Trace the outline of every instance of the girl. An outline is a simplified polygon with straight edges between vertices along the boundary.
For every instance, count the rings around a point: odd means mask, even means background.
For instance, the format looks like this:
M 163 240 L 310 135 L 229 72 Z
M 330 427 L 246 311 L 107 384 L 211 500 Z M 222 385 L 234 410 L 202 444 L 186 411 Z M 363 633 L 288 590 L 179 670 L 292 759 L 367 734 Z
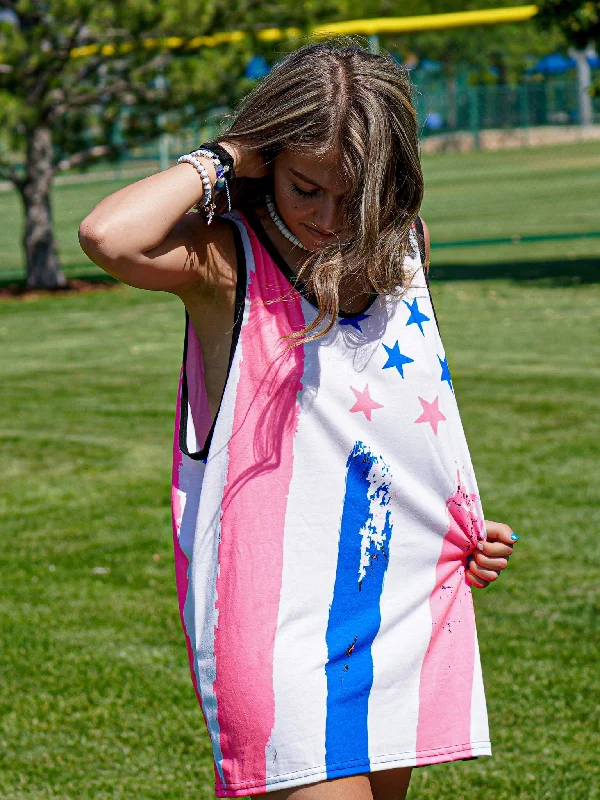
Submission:
M 470 587 L 485 587 L 506 566 L 516 536 L 507 525 L 485 522 L 427 283 L 428 233 L 418 214 L 423 192 L 415 114 L 405 76 L 391 59 L 351 47 L 318 44 L 305 47 L 283 59 L 251 94 L 219 142 L 207 144 L 170 169 L 126 187 L 102 201 L 80 225 L 82 249 L 106 271 L 132 286 L 175 293 L 186 306 L 186 331 L 174 446 L 173 501 L 177 582 L 193 677 L 212 742 L 218 798 L 266 793 L 295 800 L 390 800 L 405 797 L 412 767 L 491 754 Z

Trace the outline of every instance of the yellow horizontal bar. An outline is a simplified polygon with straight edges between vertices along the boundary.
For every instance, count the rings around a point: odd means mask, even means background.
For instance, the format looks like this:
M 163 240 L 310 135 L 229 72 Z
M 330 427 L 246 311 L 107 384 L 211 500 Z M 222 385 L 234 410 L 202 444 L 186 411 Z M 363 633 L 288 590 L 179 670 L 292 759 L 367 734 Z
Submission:
M 298 38 L 302 35 L 302 31 L 300 29 L 291 27 L 286 29 L 271 28 L 259 30 L 257 33 L 258 38 L 265 41 L 277 41 L 286 38 Z
M 73 48 L 70 52 L 70 57 L 75 58 L 84 57 L 95 54 L 98 50 L 97 45 L 86 45 Z
M 257 31 L 257 37 L 264 41 L 277 41 L 281 39 L 283 34 L 281 30 L 277 28 L 269 28 Z
M 537 6 L 533 5 L 482 10 L 407 17 L 397 17 L 356 20 L 320 25 L 314 28 L 312 32 L 317 36 L 398 33 L 478 25 L 528 21 L 537 13 Z
M 208 36 L 197 36 L 192 38 L 187 44 L 187 49 L 195 49 L 201 47 L 213 47 L 221 44 L 234 43 L 240 41 L 245 38 L 246 35 L 244 31 L 227 31 Z
M 399 33 L 489 24 L 494 24 L 527 21 L 537 14 L 537 6 L 533 5 L 408 17 L 396 17 L 353 20 L 316 26 L 312 31 L 312 35 L 317 36 Z M 204 47 L 214 47 L 224 44 L 239 42 L 245 38 L 246 32 L 237 30 L 222 32 L 207 36 L 196 36 L 186 43 L 186 49 L 194 49 Z M 134 48 L 132 43 L 124 43 L 118 48 L 111 44 L 81 46 L 72 49 L 71 56 L 75 58 L 93 55 L 100 51 L 104 55 L 112 55 L 116 52 L 127 52 Z M 265 41 L 277 41 L 284 38 L 299 38 L 302 34 L 301 30 L 294 27 L 284 29 L 272 28 L 263 29 L 257 32 L 258 38 Z M 164 46 L 175 49 L 185 44 L 185 40 L 180 37 L 168 37 L 161 39 L 143 39 L 143 46 L 149 49 Z

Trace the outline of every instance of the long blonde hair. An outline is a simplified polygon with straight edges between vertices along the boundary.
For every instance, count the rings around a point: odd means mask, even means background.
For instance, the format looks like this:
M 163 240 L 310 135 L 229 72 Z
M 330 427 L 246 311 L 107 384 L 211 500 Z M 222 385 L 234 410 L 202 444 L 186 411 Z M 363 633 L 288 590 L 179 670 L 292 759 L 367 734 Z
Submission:
M 258 148 L 268 162 L 285 149 L 319 155 L 336 147 L 345 180 L 350 188 L 343 209 L 351 235 L 348 239 L 308 256 L 300 271 L 300 276 L 307 273 L 306 286 L 317 302 L 318 313 L 313 322 L 295 336 L 300 342 L 317 338 L 332 328 L 339 311 L 339 291 L 341 282 L 350 277 L 364 291 L 391 294 L 401 291 L 407 280 L 404 268 L 405 256 L 412 249 L 408 234 L 420 208 L 423 192 L 423 179 L 419 156 L 417 119 L 411 96 L 411 85 L 405 73 L 390 56 L 371 54 L 357 45 L 339 46 L 329 43 L 316 43 L 302 47 L 279 62 L 245 99 L 230 125 L 219 138 L 243 147 Z

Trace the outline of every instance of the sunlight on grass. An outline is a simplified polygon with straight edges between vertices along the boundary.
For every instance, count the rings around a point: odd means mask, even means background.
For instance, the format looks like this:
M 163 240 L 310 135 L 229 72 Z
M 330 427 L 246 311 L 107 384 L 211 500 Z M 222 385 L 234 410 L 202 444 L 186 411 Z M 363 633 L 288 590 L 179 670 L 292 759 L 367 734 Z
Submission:
M 468 240 L 502 236 L 600 231 L 600 208 L 596 200 L 600 195 L 600 141 L 509 151 L 430 155 L 423 156 L 426 191 L 422 213 L 429 225 L 433 242 Z M 78 226 L 85 215 L 102 199 L 133 180 L 127 180 L 56 186 L 53 197 L 53 213 L 62 263 L 67 267 L 84 267 L 87 273 L 98 271 L 81 252 L 77 238 Z M 456 250 L 452 249 L 435 251 L 435 264 L 473 263 L 482 264 L 520 260 L 568 259 L 587 257 L 600 258 L 600 239 L 545 243 L 490 246 Z M 0 193 L 0 272 L 22 268 L 21 238 L 21 211 L 17 194 Z

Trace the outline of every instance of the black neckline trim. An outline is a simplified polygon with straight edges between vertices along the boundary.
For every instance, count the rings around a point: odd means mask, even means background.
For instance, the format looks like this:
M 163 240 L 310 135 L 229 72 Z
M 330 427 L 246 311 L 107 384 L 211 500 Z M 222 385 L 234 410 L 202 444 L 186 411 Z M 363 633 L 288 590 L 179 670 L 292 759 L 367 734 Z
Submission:
M 439 331 L 439 325 L 436 311 L 430 287 L 428 272 L 426 268 L 427 258 L 425 243 L 425 238 L 423 222 L 420 216 L 417 216 L 415 222 L 415 226 L 417 234 L 417 239 L 421 263 L 434 315 L 435 321 Z
M 227 372 L 219 406 L 213 420 L 209 431 L 201 450 L 196 452 L 189 452 L 187 446 L 188 400 L 187 367 L 187 355 L 190 320 L 186 309 L 185 315 L 185 330 L 183 354 L 183 367 L 180 408 L 179 447 L 182 453 L 194 460 L 206 461 L 208 456 L 215 428 L 220 412 L 241 330 L 245 306 L 247 279 L 247 269 L 242 238 L 237 224 L 232 223 L 236 255 L 236 286 L 232 337 Z
M 417 234 L 417 239 L 420 257 L 423 268 L 425 268 L 426 262 L 426 255 L 425 240 L 423 223 L 421 217 L 417 216 L 415 220 L 415 226 Z
M 312 299 L 305 282 L 292 270 L 271 240 L 254 210 L 249 207 L 244 207 L 242 211 L 251 229 L 262 244 L 279 270 L 294 289 L 314 308 L 318 310 L 318 306 Z M 373 304 L 379 296 L 378 292 L 373 292 L 364 308 L 356 312 L 346 312 L 340 309 L 338 313 L 338 317 L 346 319 L 356 318 L 364 314 Z

